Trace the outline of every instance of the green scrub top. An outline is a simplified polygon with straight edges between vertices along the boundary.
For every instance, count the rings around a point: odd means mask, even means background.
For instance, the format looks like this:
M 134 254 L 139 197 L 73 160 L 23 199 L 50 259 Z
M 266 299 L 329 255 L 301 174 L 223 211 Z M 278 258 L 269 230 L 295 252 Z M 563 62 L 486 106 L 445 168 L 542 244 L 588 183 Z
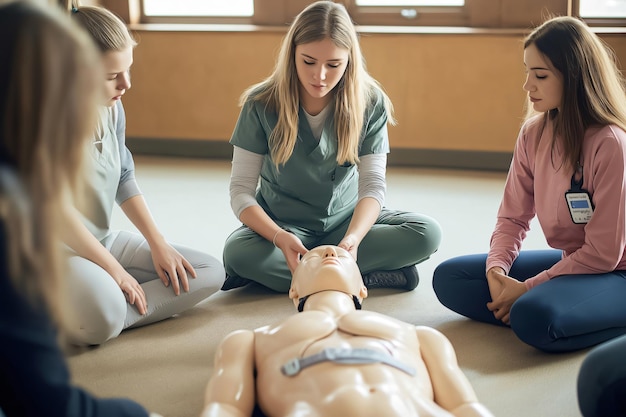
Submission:
M 350 164 L 339 165 L 336 160 L 338 143 L 332 113 L 327 118 L 319 142 L 315 138 L 308 124 L 302 107 L 299 112 L 298 134 L 293 153 L 289 160 L 277 170 L 270 156 L 268 140 L 272 131 L 277 124 L 278 116 L 275 111 L 269 110 L 265 104 L 257 101 L 249 101 L 244 104 L 230 142 L 233 145 L 264 156 L 256 198 L 259 204 L 272 219 L 282 224 L 291 225 L 317 232 L 327 232 L 351 216 L 358 199 L 358 171 L 356 165 Z M 387 125 L 387 116 L 382 99 L 382 95 L 378 94 L 367 109 L 359 146 L 359 156 L 376 153 L 389 153 Z

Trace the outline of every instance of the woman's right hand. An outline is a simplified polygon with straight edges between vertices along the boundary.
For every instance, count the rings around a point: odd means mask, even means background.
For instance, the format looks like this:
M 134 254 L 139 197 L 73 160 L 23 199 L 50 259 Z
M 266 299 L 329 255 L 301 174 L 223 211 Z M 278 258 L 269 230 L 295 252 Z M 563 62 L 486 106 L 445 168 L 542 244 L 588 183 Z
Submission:
M 95 237 L 82 222 L 80 212 L 73 206 L 68 204 L 64 206 L 64 216 L 63 233 L 62 237 L 64 242 L 80 256 L 91 261 L 107 271 L 119 286 L 123 292 L 127 301 L 131 304 L 135 305 L 140 314 L 144 315 L 147 311 L 147 303 L 145 293 L 139 284 L 122 266 L 117 260 Z
M 525 284 L 507 275 L 501 267 L 493 267 L 487 273 L 487 279 L 492 301 L 487 303 L 487 308 L 494 313 L 494 317 L 507 325 L 510 325 L 510 313 L 512 306 L 527 290 Z
M 506 275 L 504 271 L 501 267 L 493 267 L 488 270 L 486 275 L 489 289 L 492 301 L 498 299 L 498 298 L 502 292 L 503 288 L 501 281 L 497 279 L 499 276 Z
M 282 250 L 289 268 L 292 274 L 299 263 L 302 255 L 306 254 L 308 250 L 297 236 L 285 230 L 278 233 L 275 238 L 274 241 L 275 246 Z
M 121 271 L 116 271 L 112 276 L 122 291 L 128 303 L 135 306 L 141 315 L 145 315 L 147 311 L 147 300 L 143 289 L 137 280 L 122 268 Z

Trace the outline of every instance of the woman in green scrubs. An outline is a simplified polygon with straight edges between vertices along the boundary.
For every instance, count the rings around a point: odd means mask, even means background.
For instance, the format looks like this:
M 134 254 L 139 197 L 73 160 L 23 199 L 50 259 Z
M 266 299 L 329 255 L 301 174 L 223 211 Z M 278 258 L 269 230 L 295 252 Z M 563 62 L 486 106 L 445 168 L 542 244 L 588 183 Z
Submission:
M 222 289 L 227 290 L 255 281 L 276 291 L 288 292 L 292 273 L 307 248 L 326 244 L 337 245 L 349 251 L 357 261 L 368 287 L 392 287 L 412 290 L 418 283 L 417 264 L 429 258 L 438 248 L 441 238 L 441 226 L 433 219 L 424 215 L 388 209 L 384 206 L 386 161 L 389 150 L 387 123 L 394 123 L 392 104 L 378 83 L 366 72 L 355 28 L 344 6 L 328 1 L 320 1 L 310 5 L 297 16 L 284 40 L 274 72 L 264 81 L 248 89 L 241 98 L 242 110 L 230 142 L 234 147 L 230 194 L 233 211 L 243 224 L 227 238 L 223 254 L 227 278 Z

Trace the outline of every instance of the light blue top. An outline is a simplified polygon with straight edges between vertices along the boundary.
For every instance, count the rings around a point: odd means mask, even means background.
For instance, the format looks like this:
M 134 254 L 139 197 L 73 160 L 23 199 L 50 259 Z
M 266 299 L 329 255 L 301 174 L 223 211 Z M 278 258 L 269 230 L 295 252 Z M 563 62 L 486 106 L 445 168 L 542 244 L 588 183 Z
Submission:
M 101 108 L 97 131 L 93 142 L 90 146 L 91 164 L 86 186 L 86 207 L 83 211 L 84 223 L 90 231 L 99 241 L 103 241 L 109 234 L 114 203 L 121 204 L 129 198 L 142 194 L 135 179 L 134 162 L 130 151 L 125 145 L 125 113 L 121 102 L 117 101 L 114 106 Z

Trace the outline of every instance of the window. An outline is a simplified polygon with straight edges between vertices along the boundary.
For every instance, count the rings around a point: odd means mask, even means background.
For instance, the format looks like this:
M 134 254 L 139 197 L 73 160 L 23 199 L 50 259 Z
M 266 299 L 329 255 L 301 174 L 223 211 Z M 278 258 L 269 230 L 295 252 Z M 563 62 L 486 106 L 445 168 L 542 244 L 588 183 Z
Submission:
M 346 3 L 353 18 L 358 24 L 367 25 L 398 25 L 402 26 L 429 25 L 448 25 L 463 26 L 467 25 L 467 10 L 465 10 L 465 0 L 355 0 Z
M 143 0 L 143 11 L 145 16 L 211 16 L 216 17 L 233 16 L 252 16 L 254 13 L 254 0 L 232 0 L 228 1 L 216 0 L 180 0 L 176 2 L 169 0 Z M 463 6 L 466 0 L 355 0 L 356 6 L 375 7 L 440 7 Z M 374 8 L 373 12 L 377 12 Z
M 179 0 L 175 2 L 168 0 L 143 0 L 143 11 L 146 16 L 217 16 L 221 17 L 228 16 L 252 16 L 254 11 L 253 7 L 254 3 L 253 0 L 231 0 L 227 1 L 219 0 Z
M 626 26 L 626 0 L 578 0 L 578 15 L 586 21 L 589 25 L 596 26 Z
M 626 18 L 626 0 L 580 0 L 579 9 L 579 13 L 581 17 L 586 18 Z
M 261 25 L 287 25 L 299 11 L 313 2 L 310 0 L 179 0 L 175 2 L 170 0 L 141 0 L 141 21 L 145 23 L 249 23 Z M 338 0 L 346 5 L 353 18 L 359 24 L 380 25 L 465 25 L 467 21 L 464 7 L 466 0 Z M 487 0 L 499 2 L 504 0 Z
M 359 6 L 427 6 L 464 6 L 464 0 L 386 0 L 356 0 L 356 5 Z
M 311 0 L 176 0 L 101 0 L 105 7 L 117 6 L 123 3 L 139 16 L 132 21 L 144 23 L 204 23 L 213 24 L 217 23 L 250 24 L 272 26 L 287 26 L 298 12 L 312 2 Z
M 547 13 L 555 15 L 566 15 L 569 11 L 585 19 L 588 24 L 596 26 L 626 26 L 626 0 L 333 0 L 345 4 L 353 19 L 360 26 L 451 26 L 477 28 L 516 28 L 527 29 L 544 20 Z M 299 12 L 314 0 L 110 0 L 100 0 L 105 7 L 115 7 L 138 12 L 134 14 L 133 22 L 154 23 L 201 23 L 248 24 L 286 27 Z
M 232 24 L 247 24 L 251 23 L 254 16 L 254 4 L 255 0 L 180 0 L 175 1 L 169 0 L 128 0 L 131 4 L 135 1 L 140 4 L 141 11 L 139 20 L 144 23 L 209 23 Z

